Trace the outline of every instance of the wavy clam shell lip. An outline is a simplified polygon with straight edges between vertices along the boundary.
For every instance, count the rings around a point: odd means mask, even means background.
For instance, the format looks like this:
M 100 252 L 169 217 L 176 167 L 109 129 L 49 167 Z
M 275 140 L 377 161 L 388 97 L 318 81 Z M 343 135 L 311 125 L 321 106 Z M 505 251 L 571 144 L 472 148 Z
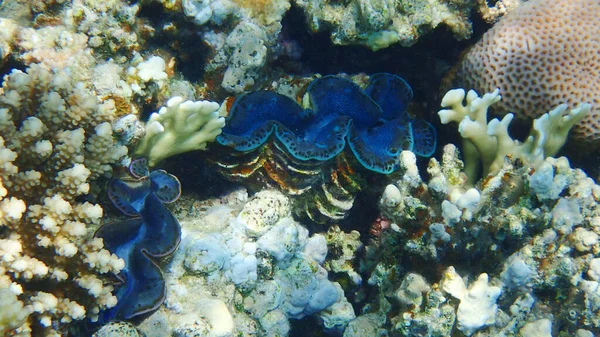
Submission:
M 163 204 L 175 201 L 181 195 L 181 184 L 177 178 L 163 170 L 149 171 L 144 160 L 135 160 L 131 163 L 130 172 L 135 181 L 112 180 L 109 184 L 109 198 L 121 212 L 133 218 L 105 225 L 96 232 L 95 236 L 103 239 L 107 250 L 125 260 L 125 267 L 118 276 L 124 283 L 116 291 L 118 302 L 116 306 L 104 312 L 104 320 L 109 321 L 113 319 L 135 319 L 151 313 L 158 309 L 165 299 L 166 286 L 161 269 L 153 259 L 172 254 L 177 248 L 181 240 L 181 228 L 177 220 Z
M 357 160 L 367 169 L 379 173 L 388 174 L 393 172 L 398 168 L 397 157 L 402 150 L 410 150 L 421 156 L 427 157 L 432 155 L 436 146 L 436 129 L 426 121 L 414 119 L 405 111 L 413 96 L 411 87 L 400 77 L 385 73 L 371 75 L 371 82 L 364 90 L 351 81 L 337 76 L 325 76 L 315 80 L 308 85 L 307 94 L 309 105 L 305 110 L 292 98 L 270 91 L 258 91 L 245 94 L 238 98 L 232 107 L 222 134 L 217 137 L 218 143 L 240 152 L 250 152 L 259 149 L 271 139 L 278 144 L 280 148 L 296 160 L 305 161 L 327 161 L 339 155 L 344 149 L 347 143 Z

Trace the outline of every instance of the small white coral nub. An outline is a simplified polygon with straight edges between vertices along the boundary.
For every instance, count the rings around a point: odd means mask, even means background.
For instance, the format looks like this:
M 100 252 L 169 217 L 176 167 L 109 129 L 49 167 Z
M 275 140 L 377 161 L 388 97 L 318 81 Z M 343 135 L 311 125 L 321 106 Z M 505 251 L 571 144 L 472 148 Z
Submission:
M 445 271 L 441 286 L 444 291 L 454 297 L 460 300 L 457 312 L 457 328 L 468 336 L 472 335 L 475 331 L 483 327 L 494 323 L 498 305 L 497 307 L 496 301 L 502 292 L 501 288 L 489 285 L 489 280 L 488 275 L 484 273 L 479 275 L 478 279 L 467 289 L 464 281 L 452 266 Z
M 168 77 L 165 71 L 166 65 L 164 59 L 158 56 L 152 56 L 147 60 L 137 65 L 138 75 L 144 82 L 148 82 L 152 80 L 160 84 L 165 81 Z

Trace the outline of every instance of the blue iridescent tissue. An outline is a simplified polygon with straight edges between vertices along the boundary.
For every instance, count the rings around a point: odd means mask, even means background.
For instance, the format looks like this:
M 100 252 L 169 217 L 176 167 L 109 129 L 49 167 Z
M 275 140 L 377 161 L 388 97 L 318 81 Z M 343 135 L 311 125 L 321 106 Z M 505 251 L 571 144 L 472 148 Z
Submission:
M 347 145 L 359 163 L 368 170 L 385 174 L 393 173 L 399 168 L 398 155 L 402 150 L 409 150 L 420 156 L 427 157 L 432 156 L 436 146 L 436 129 L 426 121 L 412 118 L 407 112 L 407 107 L 413 97 L 412 88 L 401 78 L 392 74 L 380 73 L 371 76 L 369 85 L 363 90 L 352 81 L 336 76 L 325 76 L 315 80 L 308 86 L 304 100 L 306 107 L 303 108 L 291 98 L 271 91 L 257 91 L 246 94 L 237 99 L 231 109 L 222 134 L 217 137 L 217 142 L 242 153 L 256 150 L 272 138 L 294 158 L 301 161 L 325 161 L 333 158 L 341 153 Z
M 132 162 L 130 166 L 131 179 L 114 179 L 109 182 L 108 191 L 109 198 L 117 208 L 131 219 L 105 225 L 96 232 L 95 236 L 103 239 L 105 248 L 125 261 L 125 267 L 118 276 L 120 282 L 115 291 L 118 302 L 116 306 L 103 312 L 101 316 L 102 321 L 107 322 L 113 320 L 134 320 L 149 315 L 160 307 L 166 297 L 166 286 L 162 272 L 155 259 L 174 253 L 181 240 L 181 227 L 176 219 L 163 204 L 173 202 L 181 195 L 181 187 L 177 178 L 163 170 L 148 171 L 146 160 L 141 159 Z

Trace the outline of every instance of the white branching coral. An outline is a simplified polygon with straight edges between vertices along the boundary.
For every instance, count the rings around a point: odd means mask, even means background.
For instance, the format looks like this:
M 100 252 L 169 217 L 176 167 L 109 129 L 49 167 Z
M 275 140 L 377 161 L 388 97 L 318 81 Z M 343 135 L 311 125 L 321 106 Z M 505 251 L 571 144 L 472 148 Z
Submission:
M 90 192 L 90 186 L 97 177 L 110 175 L 112 165 L 127 154 L 127 149 L 114 142 L 110 123 L 114 118 L 114 104 L 111 100 L 102 102 L 81 83 L 71 83 L 66 69 L 55 68 L 51 71 L 43 65 L 31 64 L 25 72 L 14 70 L 4 78 L 0 94 L 0 294 L 7 310 L 0 315 L 0 334 L 31 336 L 33 326 L 45 336 L 59 336 L 65 324 L 88 317 L 93 319 L 101 310 L 116 305 L 116 297 L 112 294 L 113 288 L 102 274 L 119 272 L 124 266 L 123 260 L 103 249 L 102 240 L 91 238 L 103 215 L 102 207 L 79 199 Z
M 465 95 L 464 89 L 455 89 L 449 91 L 442 99 L 441 106 L 445 109 L 438 112 L 442 124 L 453 122 L 459 123 L 458 129 L 463 139 L 463 151 L 465 159 L 465 171 L 472 184 L 477 177 L 478 168 L 481 160 L 484 176 L 497 173 L 501 168 L 507 155 L 520 159 L 534 166 L 545 158 L 555 155 L 564 144 L 571 128 L 585 117 L 591 110 L 591 105 L 586 103 L 580 105 L 576 108 L 569 110 L 566 104 L 561 104 L 549 112 L 534 120 L 531 132 L 524 142 L 512 139 L 508 132 L 509 125 L 515 115 L 509 112 L 502 120 L 494 119 L 487 123 L 487 113 L 490 106 L 500 101 L 501 97 L 498 89 L 479 97 L 475 91 L 471 90 Z M 462 104 L 466 97 L 466 104 Z

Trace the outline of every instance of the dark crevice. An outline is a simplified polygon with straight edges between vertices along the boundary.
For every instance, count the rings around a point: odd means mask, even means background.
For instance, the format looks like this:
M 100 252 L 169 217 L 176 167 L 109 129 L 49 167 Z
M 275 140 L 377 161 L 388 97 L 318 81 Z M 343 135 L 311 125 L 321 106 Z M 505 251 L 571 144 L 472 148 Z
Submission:
M 20 70 L 24 72 L 26 71 L 27 67 L 25 67 L 25 65 L 20 62 L 18 62 L 13 58 L 9 56 L 5 63 L 0 67 L 0 79 L 4 78 L 4 76 L 9 74 L 13 69 Z
M 152 36 L 148 38 L 148 51 L 154 48 L 163 50 L 175 57 L 176 64 L 175 70 L 181 73 L 184 78 L 192 82 L 197 82 L 202 81 L 204 74 L 204 67 L 212 50 L 203 42 L 201 37 L 202 27 L 199 27 L 180 13 L 176 12 L 166 12 L 159 2 L 143 2 L 138 17 L 148 20 L 152 27 L 156 27 L 156 30 Z

